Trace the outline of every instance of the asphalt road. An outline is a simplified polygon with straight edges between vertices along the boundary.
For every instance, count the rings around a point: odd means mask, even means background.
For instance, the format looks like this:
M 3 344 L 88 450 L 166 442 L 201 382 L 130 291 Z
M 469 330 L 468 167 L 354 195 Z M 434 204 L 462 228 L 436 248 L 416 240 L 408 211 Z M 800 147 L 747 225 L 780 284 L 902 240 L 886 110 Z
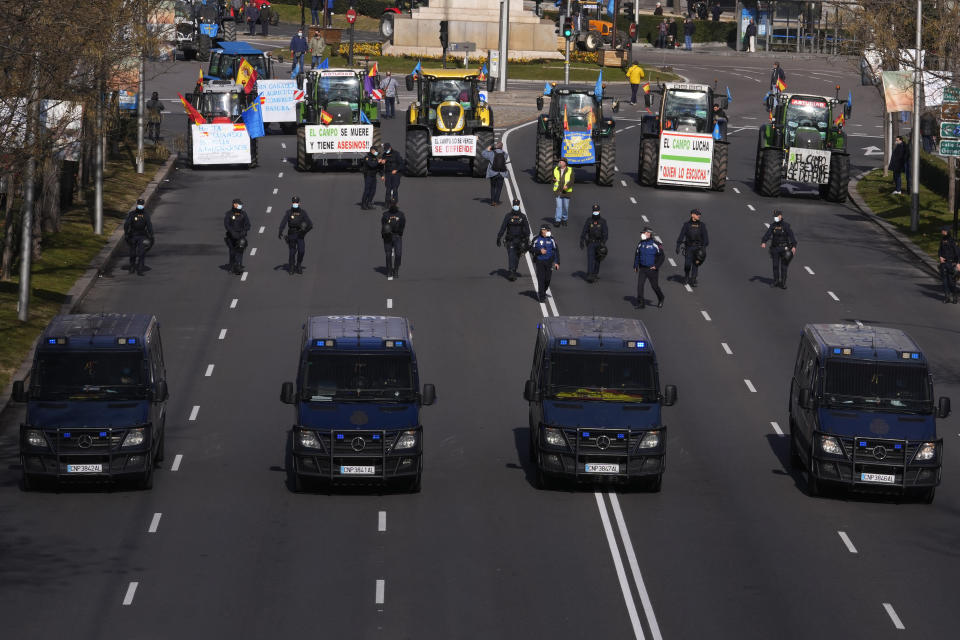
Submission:
M 178 170 L 153 211 L 157 242 L 141 279 L 115 267 L 94 287 L 81 310 L 155 312 L 160 318 L 171 384 L 166 462 L 151 491 L 20 493 L 16 439 L 20 408 L 5 411 L 0 422 L 0 617 L 6 637 L 124 638 L 317 636 L 359 638 L 671 638 L 948 637 L 955 636 L 958 508 L 955 418 L 940 422 L 948 458 L 933 506 L 851 496 L 809 499 L 787 459 L 787 391 L 800 329 L 805 322 L 859 322 L 903 327 L 920 342 L 932 363 L 938 394 L 960 398 L 960 367 L 951 360 L 958 309 L 940 303 L 937 283 L 881 231 L 848 206 L 825 203 L 801 189 L 773 201 L 751 191 L 756 127 L 766 115 L 760 103 L 768 75 L 766 63 L 692 55 L 674 68 L 692 80 L 728 83 L 733 94 L 730 178 L 724 193 L 642 188 L 635 183 L 639 109 L 627 105 L 618 116 L 618 176 L 613 187 L 600 188 L 578 175 L 570 227 L 556 230 L 562 258 L 547 304 L 535 303 L 529 271 L 514 284 L 503 279 L 506 255 L 493 241 L 504 211 L 487 205 L 488 184 L 449 167 L 425 179 L 403 178 L 399 200 L 408 217 L 401 279 L 384 278 L 378 213 L 359 210 L 361 178 L 353 173 L 301 174 L 293 170 L 294 137 L 271 134 L 262 144 L 259 169 Z M 399 313 L 414 322 L 422 381 L 437 384 L 439 402 L 423 411 L 425 446 L 424 490 L 418 495 L 367 493 L 293 494 L 286 485 L 285 448 L 293 412 L 279 401 L 280 382 L 294 378 L 301 326 L 308 314 Z M 653 334 L 664 383 L 678 384 L 680 401 L 666 410 L 669 469 L 660 494 L 533 489 L 527 454 L 527 410 L 521 397 L 539 318 L 560 313 L 642 317 Z M 633 250 L 642 227 L 649 223 L 671 252 L 680 226 L 692 206 L 701 207 L 712 241 L 697 289 L 688 291 L 676 281 L 683 271 L 667 263 L 664 309 L 634 310 Z M 853 69 L 804 61 L 804 70 L 786 67 L 791 90 L 830 92 L 836 83 L 855 92 L 851 134 L 879 147 L 879 103 L 872 87 L 861 88 Z M 553 217 L 550 187 L 532 182 L 534 128 L 520 125 L 502 136 L 512 157 L 509 196 L 520 195 L 533 224 Z M 786 291 L 770 289 L 770 260 L 758 244 L 773 206 L 783 206 L 800 242 Z M 275 234 L 291 195 L 300 195 L 314 222 L 302 277 L 285 273 L 286 247 Z M 245 277 L 226 274 L 221 216 L 236 195 L 243 198 L 253 226 Z M 596 202 L 611 225 L 610 254 L 595 285 L 584 283 L 585 256 L 576 247 L 580 224 Z M 156 80 L 164 98 L 191 85 L 196 64 L 178 64 Z M 384 138 L 402 148 L 401 123 L 388 120 Z M 853 157 L 854 174 L 879 162 L 861 152 Z M 177 114 L 165 122 L 169 136 L 185 125 Z

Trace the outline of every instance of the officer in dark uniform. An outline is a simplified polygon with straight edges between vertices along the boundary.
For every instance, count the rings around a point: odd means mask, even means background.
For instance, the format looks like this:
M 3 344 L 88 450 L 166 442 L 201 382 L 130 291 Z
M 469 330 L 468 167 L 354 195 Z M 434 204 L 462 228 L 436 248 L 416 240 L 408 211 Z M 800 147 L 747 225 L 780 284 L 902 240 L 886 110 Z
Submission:
M 394 151 L 390 143 L 384 143 L 383 147 L 384 151 L 384 157 L 380 160 L 383 167 L 383 178 L 386 190 L 385 197 L 385 203 L 398 203 L 398 191 L 400 182 L 404 168 L 404 160 L 400 154 Z
M 690 211 L 690 220 L 684 223 L 678 236 L 676 244 L 676 253 L 680 253 L 682 247 L 684 251 L 684 271 L 683 284 L 688 284 L 692 287 L 696 287 L 699 267 L 705 257 L 705 249 L 709 244 L 709 240 L 706 225 L 701 220 L 701 211 L 695 208 Z
M 645 227 L 641 235 L 641 239 L 636 248 L 634 270 L 638 273 L 637 296 L 635 308 L 645 308 L 644 290 L 646 282 L 649 281 L 658 299 L 657 307 L 662 308 L 665 297 L 659 286 L 659 273 L 665 257 L 662 245 L 654 239 L 651 227 Z
M 239 199 L 233 199 L 231 210 L 227 211 L 224 216 L 225 242 L 228 246 L 230 271 L 235 274 L 241 274 L 244 268 L 242 261 L 243 254 L 247 244 L 247 234 L 250 228 L 250 222 L 247 214 L 243 210 L 243 202 Z
M 592 209 L 592 213 L 585 222 L 580 237 L 580 248 L 587 250 L 587 272 L 586 281 L 592 283 L 599 279 L 598 272 L 600 263 L 605 256 L 606 250 L 606 242 L 608 238 L 608 224 L 600 214 L 599 204 L 595 204 Z
M 143 199 L 138 199 L 135 208 L 127 214 L 123 225 L 125 239 L 129 246 L 129 270 L 131 274 L 135 272 L 139 275 L 144 275 L 145 267 L 144 261 L 146 252 L 152 247 L 154 239 L 154 233 L 149 214 L 145 211 L 145 203 Z
M 950 226 L 944 226 L 941 230 L 942 235 L 938 253 L 939 269 L 944 290 L 944 303 L 957 303 L 958 295 L 956 280 L 958 265 L 960 261 L 960 252 L 952 235 Z
M 505 233 L 506 235 L 506 246 L 508 257 L 508 280 L 515 281 L 519 275 L 517 270 L 520 256 L 527 248 L 529 242 L 530 232 L 529 222 L 525 214 L 521 211 L 519 199 L 514 199 L 511 210 L 505 215 L 496 239 L 496 244 L 499 248 Z
M 559 246 L 552 237 L 550 225 L 542 224 L 540 228 L 540 233 L 531 244 L 530 251 L 533 255 L 538 285 L 538 301 L 542 303 L 546 301 L 546 292 L 549 287 L 553 271 L 559 269 Z
M 375 196 L 377 183 L 377 177 L 384 172 L 380 162 L 379 153 L 379 148 L 374 144 L 362 160 L 361 170 L 362 169 L 364 184 L 361 201 L 361 209 L 368 210 L 373 208 L 373 201 Z
M 284 231 L 287 230 L 286 239 L 289 250 L 287 269 L 290 275 L 297 273 L 302 274 L 302 263 L 305 251 L 305 235 L 314 227 L 308 215 L 300 206 L 300 199 L 297 195 L 291 199 L 291 206 L 285 213 L 279 229 L 278 237 L 284 240 Z
M 796 252 L 797 241 L 789 224 L 783 220 L 783 213 L 781 209 L 775 209 L 773 213 L 773 222 L 762 238 L 761 248 L 766 248 L 768 241 L 773 268 L 773 277 L 774 281 L 771 286 L 786 289 L 786 281 L 788 265 Z
M 396 201 L 390 201 L 387 209 L 381 216 L 381 234 L 384 245 L 387 277 L 398 278 L 402 254 L 402 238 L 405 228 L 406 219 L 404 213 L 398 209 Z

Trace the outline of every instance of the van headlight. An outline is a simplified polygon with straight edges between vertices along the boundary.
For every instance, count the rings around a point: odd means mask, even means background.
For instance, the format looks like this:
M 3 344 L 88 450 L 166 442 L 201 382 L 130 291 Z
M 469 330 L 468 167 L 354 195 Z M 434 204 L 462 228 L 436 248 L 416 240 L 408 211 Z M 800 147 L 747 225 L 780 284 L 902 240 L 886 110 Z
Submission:
M 842 450 L 839 443 L 835 437 L 831 436 L 820 436 L 820 445 L 823 452 L 833 455 L 842 455 Z
M 400 450 L 413 448 L 416 444 L 416 438 L 417 432 L 414 430 L 403 431 L 394 446 L 394 450 Z
M 129 430 L 128 431 L 123 442 L 122 447 L 134 447 L 142 445 L 145 440 L 145 428 L 134 428 Z
M 649 431 L 643 435 L 638 446 L 641 449 L 650 449 L 659 446 L 660 442 L 660 431 Z
M 25 431 L 25 438 L 28 445 L 32 447 L 40 447 L 45 448 L 47 447 L 47 443 L 42 431 L 37 429 L 29 429 Z
M 566 443 L 562 433 L 561 429 L 549 427 L 543 428 L 543 434 L 544 440 L 548 445 L 556 447 L 564 447 Z
M 297 435 L 297 441 L 300 446 L 304 448 L 316 449 L 320 449 L 320 442 L 316 435 L 313 431 L 305 430 L 298 430 Z
M 934 459 L 936 452 L 936 443 L 932 442 L 924 442 L 919 448 L 914 457 L 915 460 L 920 461 L 928 461 Z

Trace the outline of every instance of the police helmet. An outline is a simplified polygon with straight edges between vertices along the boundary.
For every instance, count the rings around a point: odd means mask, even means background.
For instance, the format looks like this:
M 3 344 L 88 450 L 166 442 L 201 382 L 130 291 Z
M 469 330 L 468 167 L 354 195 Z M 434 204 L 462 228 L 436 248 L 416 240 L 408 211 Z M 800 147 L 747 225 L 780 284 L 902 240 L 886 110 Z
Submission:
M 137 206 L 138 205 L 145 205 L 145 203 L 144 199 L 140 198 L 136 201 Z
M 694 263 L 698 266 L 702 265 L 706 258 L 706 250 L 702 247 L 696 247 L 693 251 L 693 257 Z
M 152 246 L 153 242 L 152 238 L 148 237 L 147 237 L 142 240 L 142 247 L 144 252 L 148 251 Z
M 232 200 L 232 204 L 235 205 L 241 205 L 243 204 L 241 199 L 237 198 L 236 198 Z
M 294 203 L 300 203 L 300 197 L 298 196 L 294 196 L 291 198 L 291 202 Z
M 247 248 L 248 242 L 246 238 L 242 237 L 238 239 L 236 244 L 237 248 L 242 250 Z
M 519 199 L 518 198 L 514 198 L 512 204 L 515 205 L 519 206 L 521 204 Z
M 790 247 L 785 245 L 782 249 L 782 258 L 783 262 L 788 263 L 793 259 L 794 255 L 793 251 Z
M 599 215 L 600 211 L 600 209 L 599 204 L 594 204 L 592 208 L 592 211 L 593 215 Z
M 383 150 L 384 154 L 390 154 L 392 151 L 392 147 L 391 143 L 388 142 L 383 144 Z
M 601 245 L 597 246 L 595 250 L 595 257 L 598 262 L 603 260 L 608 254 L 608 249 L 605 245 Z

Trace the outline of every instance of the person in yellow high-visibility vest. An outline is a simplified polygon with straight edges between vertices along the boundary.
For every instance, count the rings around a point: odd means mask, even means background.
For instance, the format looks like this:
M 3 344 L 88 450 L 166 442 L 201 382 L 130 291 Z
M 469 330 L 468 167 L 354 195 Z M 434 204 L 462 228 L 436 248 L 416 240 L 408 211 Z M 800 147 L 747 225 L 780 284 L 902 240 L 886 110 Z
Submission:
M 638 63 L 634 61 L 625 73 L 631 88 L 631 99 L 630 104 L 636 105 L 637 101 L 637 94 L 640 86 L 640 82 L 645 76 L 643 69 Z
M 555 223 L 559 226 L 567 226 L 570 198 L 572 192 L 574 180 L 574 173 L 572 167 L 569 167 L 566 158 L 561 158 L 558 163 L 553 172 L 554 181 L 553 188 L 556 198 Z

